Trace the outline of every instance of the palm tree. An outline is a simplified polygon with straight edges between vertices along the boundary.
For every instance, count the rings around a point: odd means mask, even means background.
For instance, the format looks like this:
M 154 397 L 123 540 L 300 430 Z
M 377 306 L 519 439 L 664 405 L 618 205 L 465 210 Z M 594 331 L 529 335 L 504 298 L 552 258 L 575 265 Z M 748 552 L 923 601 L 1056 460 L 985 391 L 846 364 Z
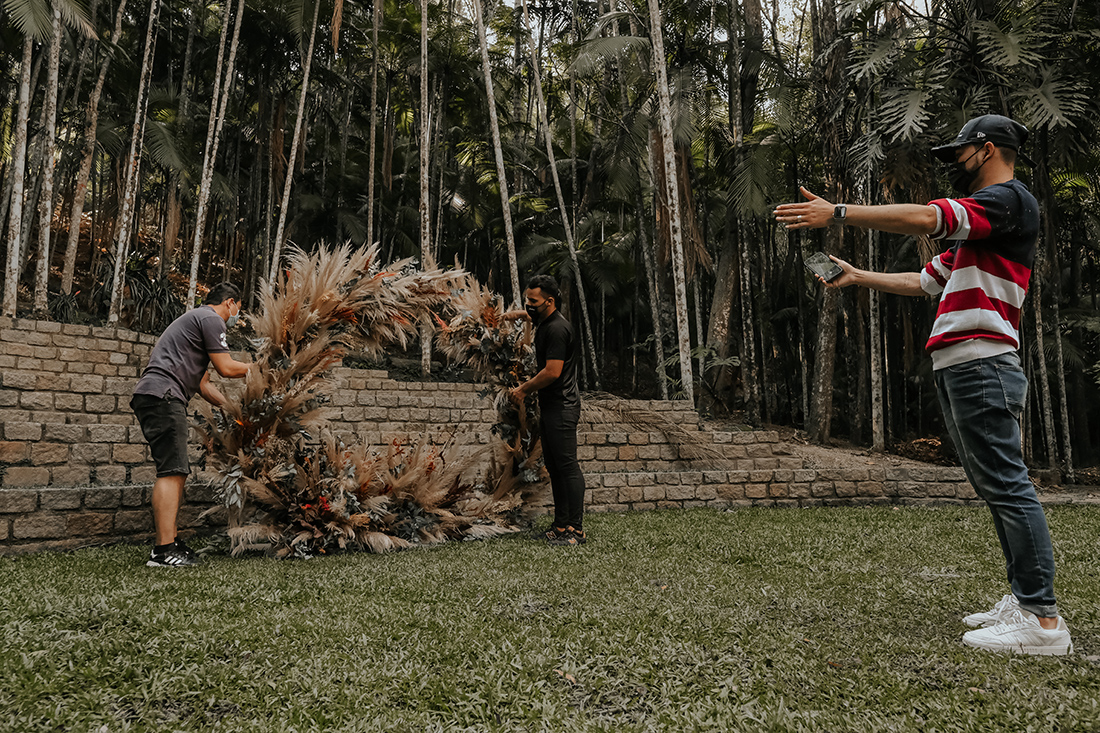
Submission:
M 62 34 L 61 13 L 59 8 L 54 6 L 46 86 L 45 113 L 46 120 L 42 136 L 46 147 L 41 174 L 42 186 L 39 202 L 39 243 L 34 292 L 34 313 L 37 318 L 48 318 L 47 302 L 48 280 L 50 260 L 50 240 L 53 205 L 55 157 L 53 153 L 56 130 L 60 53 Z
M 12 157 L 12 171 L 13 181 L 11 211 L 9 215 L 7 244 L 8 250 L 8 261 L 6 270 L 3 306 L 2 314 L 10 317 L 16 315 L 21 253 L 20 236 L 21 232 L 27 140 L 27 127 L 29 119 L 29 104 L 31 80 L 31 64 L 33 45 L 32 35 L 28 31 L 24 37 L 22 62 L 18 102 L 18 112 L 15 125 L 14 153 Z
M 819 77 L 819 108 L 825 121 L 822 125 L 822 161 L 825 177 L 825 197 L 832 201 L 846 201 L 847 193 L 841 165 L 843 128 L 844 122 L 834 109 L 844 82 L 843 60 L 847 52 L 847 44 L 838 40 L 836 7 L 833 0 L 811 0 L 814 49 L 822 71 Z M 815 440 L 823 443 L 830 435 L 833 412 L 833 379 L 837 338 L 837 316 L 840 295 L 834 289 L 826 289 L 818 323 L 818 339 L 813 380 L 813 394 L 810 410 L 810 431 Z M 827 251 L 845 256 L 844 233 L 841 227 L 832 227 L 826 233 Z
M 194 304 L 196 294 L 200 251 L 203 238 L 207 204 L 210 196 L 214 165 L 218 150 L 221 132 L 226 116 L 234 72 L 240 29 L 245 5 L 244 0 L 239 0 L 230 47 L 229 57 L 223 72 L 222 60 L 229 23 L 230 2 L 226 2 L 213 90 L 201 179 L 199 188 L 193 246 L 186 304 L 190 306 Z
M 80 162 L 74 185 L 72 212 L 70 218 L 69 235 L 64 257 L 61 292 L 66 295 L 71 294 L 72 290 L 82 219 L 96 146 L 96 136 L 100 111 L 100 100 L 103 91 L 112 54 L 104 53 L 99 69 L 98 75 L 86 107 L 82 146 L 80 156 Z M 122 26 L 127 0 L 120 0 L 115 15 L 114 27 L 110 42 L 111 46 L 118 46 L 122 33 Z
M 521 0 L 525 27 L 528 37 L 528 45 L 534 81 L 539 120 L 545 132 L 544 137 L 550 174 L 552 179 L 564 228 L 564 232 L 575 276 L 578 298 L 580 302 L 586 340 L 596 389 L 600 390 L 600 379 L 596 356 L 588 304 L 573 236 L 568 210 L 565 203 L 553 148 L 552 129 L 549 123 L 545 96 L 542 84 L 539 58 L 535 47 L 526 0 Z
M 648 0 L 653 48 L 653 63 L 657 81 L 659 105 L 659 126 L 663 159 L 655 162 L 663 166 L 666 202 L 671 243 L 681 379 L 681 386 L 685 399 L 694 403 L 694 393 L 684 260 L 680 212 L 680 197 L 672 129 L 671 104 L 663 41 L 661 14 L 657 0 Z
M 306 101 L 308 93 L 310 74 L 320 6 L 320 0 L 315 0 L 308 44 L 305 54 L 298 107 L 282 198 L 269 273 L 269 282 L 274 282 L 280 268 L 281 254 L 289 209 L 291 189 L 299 145 L 306 112 Z
M 382 15 L 384 0 L 373 0 L 372 5 L 373 20 L 372 25 L 372 73 L 370 111 L 368 175 L 367 192 L 367 239 L 370 244 L 374 242 L 374 227 L 376 163 L 378 87 L 378 75 L 380 59 L 379 34 L 379 27 L 382 22 Z
M 118 322 L 125 279 L 124 265 L 128 256 L 135 204 L 140 184 L 139 174 L 148 100 L 147 92 L 152 72 L 152 59 L 156 40 L 155 29 L 160 7 L 160 0 L 151 0 L 136 105 L 135 119 L 132 127 L 129 153 L 125 161 L 122 201 L 115 236 L 115 258 L 108 321 L 113 324 Z
M 513 298 L 512 305 L 518 307 L 522 299 L 520 287 L 514 235 L 512 222 L 510 201 L 498 118 L 496 110 L 496 97 L 494 92 L 485 26 L 481 8 L 481 0 L 471 0 L 477 28 L 490 123 L 490 130 L 494 151 L 501 202 Z
M 428 50 L 429 0 L 420 0 L 420 120 L 419 171 L 420 193 L 419 199 L 420 249 L 422 266 L 426 269 L 432 268 L 434 264 L 431 245 L 430 224 L 430 175 L 429 166 L 431 115 L 428 90 L 429 79 Z M 421 355 L 421 370 L 423 375 L 429 374 L 431 367 L 431 325 L 426 315 L 420 327 Z
M 18 110 L 14 123 L 11 208 L 8 218 L 8 255 L 2 311 L 3 315 L 14 316 L 16 312 L 18 285 L 23 263 L 23 234 L 30 229 L 31 217 L 24 221 L 24 209 L 29 113 L 32 94 L 31 83 L 31 64 L 34 39 L 50 40 L 49 70 L 45 95 L 46 105 L 43 111 L 43 166 L 41 183 L 46 190 L 44 198 L 50 213 L 45 216 L 52 215 L 53 186 L 53 145 L 56 126 L 56 105 L 58 97 L 58 70 L 62 21 L 92 39 L 96 34 L 83 8 L 72 0 L 54 0 L 51 4 L 41 0 L 33 0 L 29 2 L 4 4 L 23 37 L 21 72 L 18 95 Z M 40 250 L 49 248 L 49 218 L 43 235 L 40 231 Z M 36 310 L 43 314 L 45 307 L 38 307 L 40 299 L 45 297 L 46 287 L 42 284 L 35 296 Z M 36 282 L 44 282 L 42 257 L 40 255 Z M 44 266 L 48 275 L 48 260 Z

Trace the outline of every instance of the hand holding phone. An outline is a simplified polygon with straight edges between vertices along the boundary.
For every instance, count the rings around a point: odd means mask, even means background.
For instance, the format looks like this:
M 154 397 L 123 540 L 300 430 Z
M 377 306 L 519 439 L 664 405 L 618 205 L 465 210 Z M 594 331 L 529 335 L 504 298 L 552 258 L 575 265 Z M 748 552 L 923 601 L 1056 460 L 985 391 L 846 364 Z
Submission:
M 804 260 L 806 267 L 816 275 L 820 277 L 826 282 L 831 282 L 836 278 L 843 274 L 843 269 L 829 258 L 827 255 L 819 251 Z

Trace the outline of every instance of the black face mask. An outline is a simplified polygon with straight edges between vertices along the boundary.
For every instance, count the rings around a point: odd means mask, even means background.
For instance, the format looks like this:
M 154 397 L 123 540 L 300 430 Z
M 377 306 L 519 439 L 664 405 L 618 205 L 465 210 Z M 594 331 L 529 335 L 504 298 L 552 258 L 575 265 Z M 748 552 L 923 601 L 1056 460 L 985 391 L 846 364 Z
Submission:
M 532 322 L 537 323 L 541 320 L 539 311 L 541 310 L 539 306 L 528 305 L 524 307 Z
M 950 184 L 955 191 L 964 196 L 969 196 L 973 185 L 978 176 L 980 169 L 988 160 L 988 158 L 972 171 L 968 171 L 965 166 L 968 161 L 980 152 L 980 149 L 964 160 L 955 162 L 948 165 L 947 173 Z

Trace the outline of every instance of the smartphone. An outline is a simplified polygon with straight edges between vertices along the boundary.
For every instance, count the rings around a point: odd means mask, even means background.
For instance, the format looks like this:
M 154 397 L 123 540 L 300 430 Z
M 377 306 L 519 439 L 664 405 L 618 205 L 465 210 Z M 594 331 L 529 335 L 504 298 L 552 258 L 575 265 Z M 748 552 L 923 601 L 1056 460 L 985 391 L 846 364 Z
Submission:
M 804 260 L 806 266 L 810 271 L 819 276 L 827 282 L 830 282 L 843 273 L 842 268 L 830 259 L 825 253 L 819 251 Z

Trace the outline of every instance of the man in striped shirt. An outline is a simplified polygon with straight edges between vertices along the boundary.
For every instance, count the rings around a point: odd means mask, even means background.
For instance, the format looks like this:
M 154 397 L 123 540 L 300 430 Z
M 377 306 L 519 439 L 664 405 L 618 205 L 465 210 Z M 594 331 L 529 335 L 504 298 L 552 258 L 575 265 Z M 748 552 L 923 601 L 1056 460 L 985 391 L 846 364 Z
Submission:
M 1069 654 L 1073 647 L 1066 624 L 1059 614 L 1053 587 L 1055 568 L 1047 522 L 1023 461 L 1019 422 L 1028 386 L 1018 356 L 1020 311 L 1026 294 L 1039 232 L 1038 202 L 1013 174 L 1017 155 L 1027 136 L 1026 127 L 1004 116 L 987 115 L 969 120 L 952 143 L 931 150 L 948 168 L 949 180 L 962 197 L 934 200 L 927 205 L 837 206 L 801 188 L 807 202 L 777 206 L 774 216 L 789 229 L 817 228 L 838 224 L 945 240 L 951 245 L 917 273 L 883 273 L 860 270 L 832 256 L 843 272 L 827 283 L 828 287 L 859 285 L 885 292 L 915 296 L 941 296 L 927 350 L 932 358 L 936 384 L 945 420 L 971 484 L 990 509 L 1004 556 L 1011 591 L 989 610 L 964 617 L 966 625 L 978 628 L 963 635 L 964 644 L 982 649 L 1044 655 Z

